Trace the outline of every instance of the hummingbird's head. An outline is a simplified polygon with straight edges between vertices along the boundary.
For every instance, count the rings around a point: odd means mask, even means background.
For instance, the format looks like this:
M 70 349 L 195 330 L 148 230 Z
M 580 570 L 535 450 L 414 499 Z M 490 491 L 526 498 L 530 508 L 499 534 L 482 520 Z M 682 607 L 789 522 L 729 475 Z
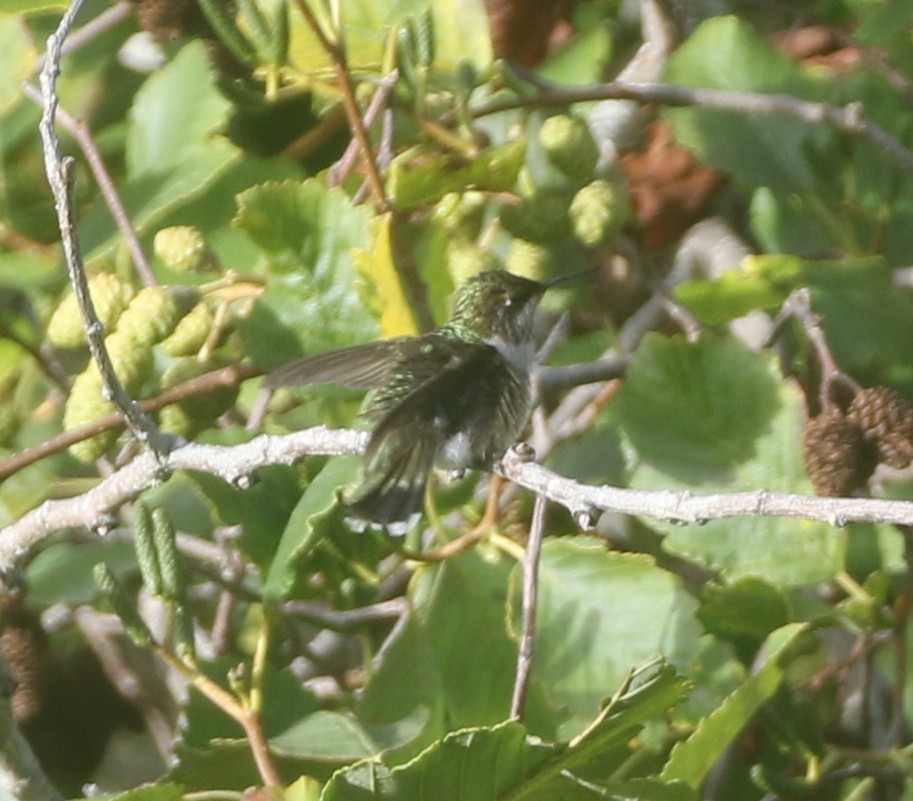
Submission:
M 487 341 L 499 341 L 509 343 L 519 343 L 532 339 L 533 317 L 536 305 L 547 287 L 540 283 L 504 271 L 496 270 L 482 272 L 470 279 L 458 290 L 454 301 L 451 319 L 452 323 L 466 328 Z

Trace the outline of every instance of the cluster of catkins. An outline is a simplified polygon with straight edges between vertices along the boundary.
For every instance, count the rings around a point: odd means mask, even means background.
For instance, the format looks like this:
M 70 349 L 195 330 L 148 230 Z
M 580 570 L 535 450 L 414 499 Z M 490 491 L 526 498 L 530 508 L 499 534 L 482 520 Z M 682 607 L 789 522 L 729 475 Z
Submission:
M 118 379 L 131 397 L 139 397 L 142 390 L 162 390 L 221 366 L 212 359 L 199 359 L 198 355 L 214 326 L 213 310 L 209 301 L 193 288 L 181 286 L 151 286 L 136 290 L 131 283 L 110 272 L 96 272 L 89 277 L 88 284 L 96 314 L 106 330 L 105 345 Z M 164 407 L 159 416 L 160 429 L 168 433 L 189 437 L 208 426 L 234 402 L 236 391 L 230 388 Z M 63 425 L 68 431 L 114 412 L 114 405 L 104 397 L 102 377 L 94 360 L 90 360 L 84 370 L 74 378 L 65 407 Z M 155 243 L 156 254 L 172 269 L 185 270 L 210 269 L 208 250 L 197 229 L 181 226 L 160 231 Z M 46 340 L 59 351 L 76 351 L 86 347 L 85 333 L 76 297 L 70 292 L 59 304 L 51 315 L 46 332 Z M 69 448 L 71 455 L 86 464 L 98 459 L 112 448 L 118 436 L 116 429 L 80 441 Z
M 621 176 L 611 176 L 600 166 L 600 152 L 585 120 L 569 113 L 548 117 L 538 130 L 537 141 L 528 147 L 542 150 L 551 172 L 545 177 L 541 168 L 536 179 L 528 168 L 522 173 L 516 202 L 503 202 L 498 214 L 499 226 L 513 237 L 504 263 L 510 272 L 540 281 L 550 273 L 553 258 L 552 247 L 573 241 L 585 247 L 595 247 L 611 241 L 621 230 L 630 215 L 626 189 Z M 444 197 L 434 212 L 445 220 L 450 234 L 446 252 L 447 266 L 457 285 L 482 269 L 495 269 L 499 266 L 490 250 L 477 242 L 486 204 L 486 196 L 478 191 Z
M 824 496 L 846 496 L 865 485 L 879 463 L 895 469 L 906 469 L 913 461 L 913 407 L 896 391 L 883 387 L 876 387 L 858 391 L 844 413 L 838 409 L 826 411 L 806 421 L 803 439 L 803 456 L 807 472 L 817 494 Z

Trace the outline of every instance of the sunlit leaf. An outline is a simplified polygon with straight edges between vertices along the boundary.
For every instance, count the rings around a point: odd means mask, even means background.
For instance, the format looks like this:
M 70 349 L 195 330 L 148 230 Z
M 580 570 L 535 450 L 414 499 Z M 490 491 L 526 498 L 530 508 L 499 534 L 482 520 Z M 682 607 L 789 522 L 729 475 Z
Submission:
M 801 397 L 796 389 L 783 383 L 768 357 L 753 352 L 734 338 L 707 336 L 692 344 L 678 338 L 646 337 L 634 358 L 617 401 L 618 418 L 628 451 L 631 486 L 643 489 L 685 489 L 700 493 L 747 490 L 811 493 L 799 447 L 802 422 Z M 845 538 L 842 533 L 822 523 L 788 519 L 749 517 L 710 521 L 704 526 L 676 526 L 655 520 L 649 523 L 666 533 L 665 546 L 672 551 L 721 571 L 729 579 L 753 574 L 786 585 L 810 583 L 832 577 L 841 564 Z
M 762 115 L 716 110 L 704 106 L 665 111 L 673 124 L 677 139 L 695 151 L 701 160 L 751 186 L 771 186 L 779 190 L 798 191 L 811 189 L 815 177 L 803 152 L 804 144 L 814 129 L 808 124 L 781 116 Z M 814 98 L 821 91 L 788 56 L 775 50 L 746 22 L 734 16 L 717 16 L 704 21 L 671 57 L 667 68 L 666 79 L 673 83 L 687 86 L 786 94 Z
M 241 155 L 222 133 L 231 106 L 215 87 L 212 72 L 202 42 L 194 42 L 187 45 L 163 68 L 149 77 L 135 98 L 128 124 L 126 150 L 128 179 L 119 189 L 122 201 L 134 226 L 141 231 L 181 204 L 197 196 L 214 181 Z M 116 243 L 118 235 L 107 207 L 99 199 L 84 221 L 82 228 L 84 248 L 94 257 L 106 252 Z

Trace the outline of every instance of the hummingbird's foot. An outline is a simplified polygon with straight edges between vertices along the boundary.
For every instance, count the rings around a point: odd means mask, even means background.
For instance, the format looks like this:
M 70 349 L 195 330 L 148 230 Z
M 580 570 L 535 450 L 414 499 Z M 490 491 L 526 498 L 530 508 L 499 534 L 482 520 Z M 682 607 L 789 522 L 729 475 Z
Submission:
M 536 455 L 534 448 L 529 443 L 521 441 L 512 446 L 509 450 L 522 462 L 530 462 L 535 461 Z

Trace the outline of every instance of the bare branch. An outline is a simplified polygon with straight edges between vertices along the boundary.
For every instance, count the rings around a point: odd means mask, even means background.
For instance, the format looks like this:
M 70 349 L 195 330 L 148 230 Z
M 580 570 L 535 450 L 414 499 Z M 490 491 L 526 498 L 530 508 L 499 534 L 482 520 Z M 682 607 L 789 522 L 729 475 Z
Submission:
M 59 75 L 62 45 L 82 4 L 82 0 L 73 0 L 61 20 L 55 32 L 48 37 L 46 62 L 40 75 L 41 95 L 44 106 L 39 128 L 42 139 L 47 177 L 54 197 L 63 249 L 68 271 L 79 305 L 90 350 L 98 368 L 108 397 L 124 414 L 132 431 L 140 440 L 148 442 L 154 450 L 159 451 L 158 435 L 153 423 L 130 397 L 117 377 L 104 342 L 104 327 L 98 318 L 91 298 L 79 244 L 72 197 L 73 185 L 73 159 L 61 157 L 60 143 L 55 126 L 58 107 L 56 84 Z
M 56 118 L 64 128 L 71 134 L 83 153 L 109 210 L 126 244 L 137 272 L 144 285 L 151 286 L 157 283 L 141 245 L 136 231 L 122 202 L 108 170 L 86 124 L 78 120 L 59 107 L 56 112 Z M 29 84 L 23 84 L 22 90 L 25 95 L 39 105 L 43 103 L 41 93 Z
M 309 455 L 362 454 L 370 433 L 346 429 L 331 429 L 321 426 L 281 436 L 262 435 L 242 445 L 230 446 L 189 443 L 165 455 L 161 463 L 148 451 L 83 495 L 68 499 L 47 501 L 0 531 L 0 572 L 7 570 L 21 557 L 52 533 L 70 527 L 95 527 L 107 520 L 110 512 L 147 489 L 160 483 L 169 471 L 194 470 L 215 475 L 242 489 L 252 485 L 251 475 L 264 466 L 279 464 L 290 465 Z M 834 498 L 775 493 L 763 490 L 696 495 L 689 491 L 650 491 L 584 484 L 557 474 L 511 449 L 496 466 L 496 473 L 567 508 L 585 529 L 597 513 L 604 511 L 689 524 L 703 524 L 710 520 L 734 517 L 767 516 L 802 518 L 840 526 L 853 522 L 884 522 L 913 526 L 913 501 L 866 498 Z
M 554 88 L 531 95 L 492 101 L 471 110 L 473 118 L 520 108 L 560 107 L 576 103 L 604 100 L 634 100 L 641 103 L 675 107 L 699 106 L 704 108 L 733 111 L 753 114 L 791 117 L 812 124 L 825 124 L 851 136 L 869 141 L 889 157 L 907 176 L 913 176 L 913 153 L 899 141 L 866 117 L 860 103 L 851 103 L 842 107 L 824 103 L 807 101 L 789 95 L 756 93 L 705 88 L 693 88 L 666 84 L 615 81 L 593 86 L 566 88 Z
M 522 621 L 514 686 L 510 710 L 510 717 L 519 719 L 523 716 L 531 672 L 533 655 L 537 607 L 539 563 L 544 529 L 545 511 L 547 502 L 544 495 L 539 494 L 536 498 L 527 545 L 524 554 L 523 565 Z

